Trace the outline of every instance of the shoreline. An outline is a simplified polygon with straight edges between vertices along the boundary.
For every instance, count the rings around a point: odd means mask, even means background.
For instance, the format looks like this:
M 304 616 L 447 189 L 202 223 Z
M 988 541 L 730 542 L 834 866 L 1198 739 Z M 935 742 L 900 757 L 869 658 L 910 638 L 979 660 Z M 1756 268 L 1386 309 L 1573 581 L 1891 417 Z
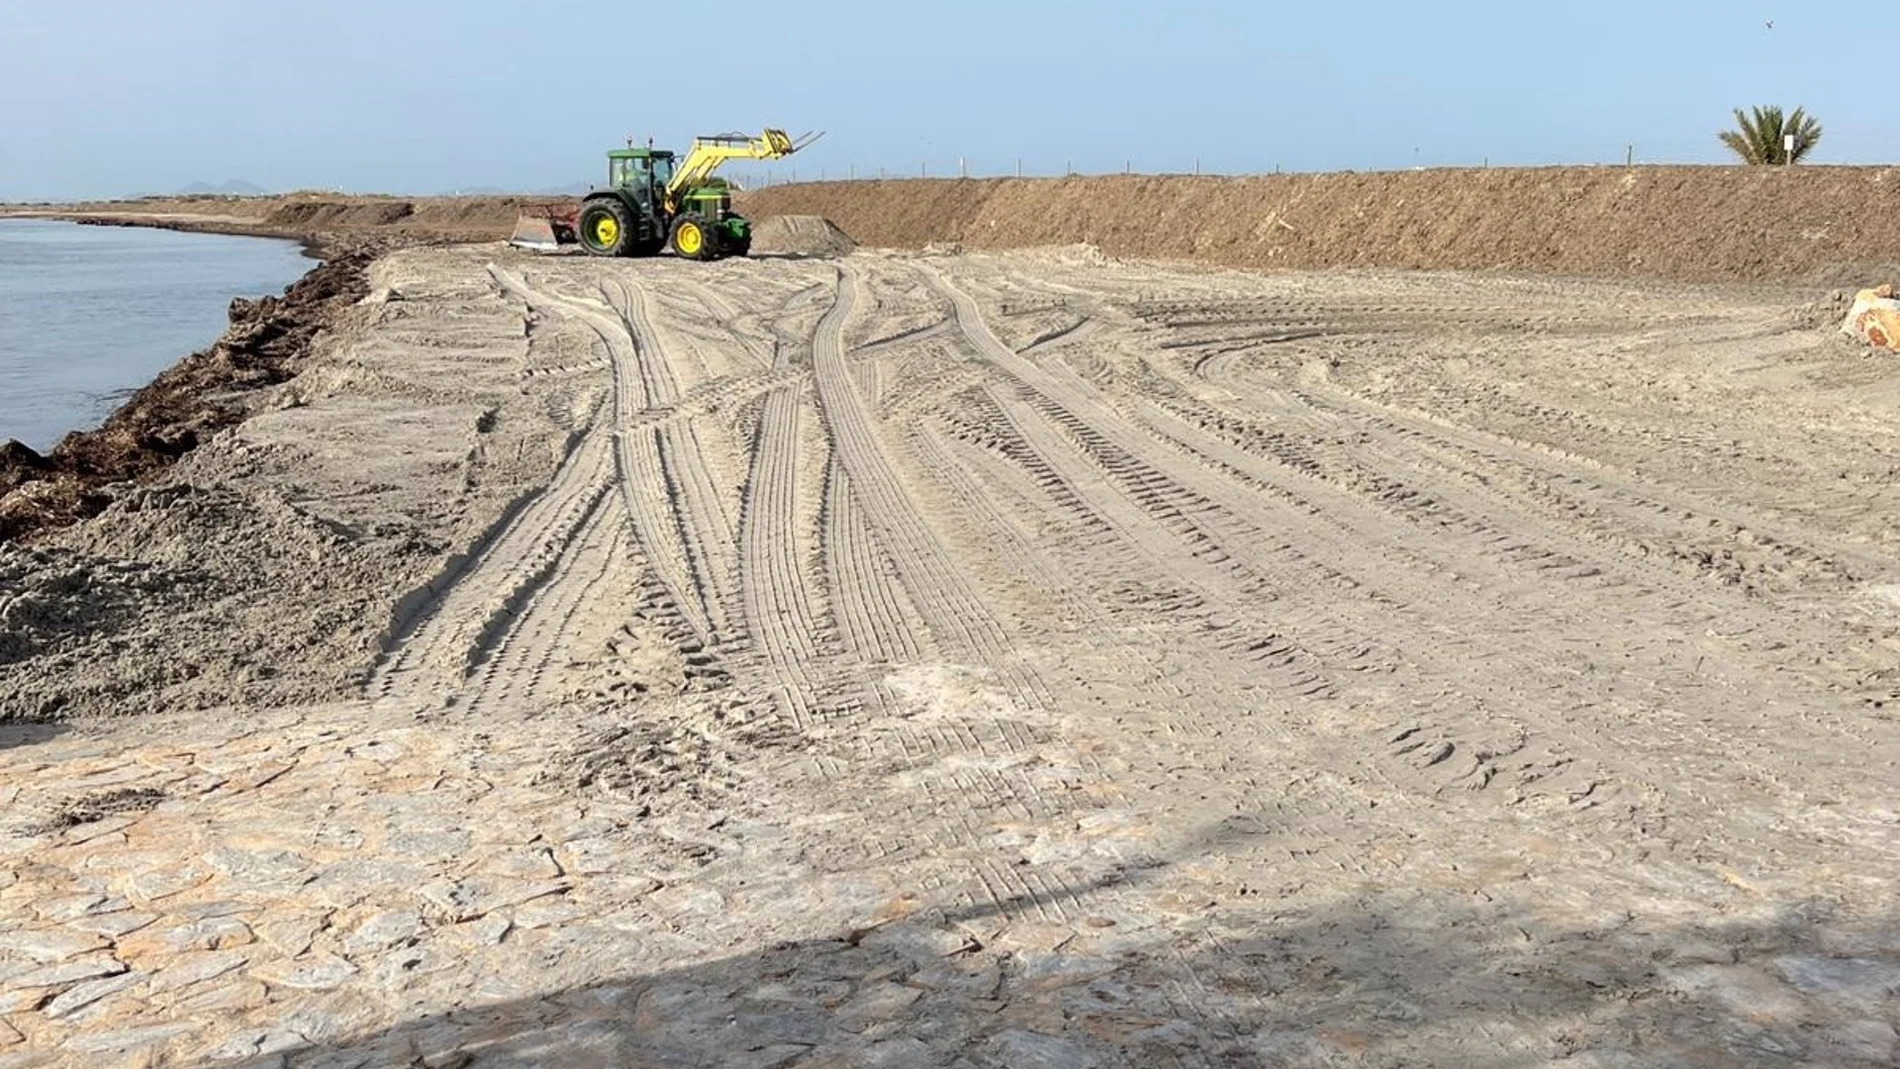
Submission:
M 86 201 L 63 204 L 0 204 L 0 218 L 54 219 L 89 225 L 128 226 L 293 240 L 319 251 L 353 247 L 361 242 L 428 244 L 497 240 L 507 237 L 522 210 L 559 201 L 565 198 L 510 195 L 411 197 L 318 193 L 293 193 L 254 197 L 168 197 L 131 201 Z
M 0 221 L 15 219 L 70 223 L 79 226 L 145 229 L 294 242 L 307 259 L 320 261 L 363 244 L 375 243 L 377 239 L 366 237 L 347 238 L 338 234 L 327 234 L 307 229 L 276 226 L 259 219 L 190 215 L 158 212 L 148 213 L 85 211 L 39 211 L 23 212 L 0 209 Z
M 171 219 L 139 219 L 100 215 L 81 215 L 66 219 L 55 219 L 81 226 L 168 230 L 174 232 L 288 241 L 298 244 L 302 255 L 309 259 L 321 261 L 329 257 L 330 242 L 316 234 L 284 231 L 278 228 L 241 223 Z
M 133 219 L 75 213 L 71 216 L 11 213 L 7 217 L 298 241 L 302 255 L 316 262 L 280 294 L 231 298 L 226 328 L 205 348 L 186 354 L 136 390 L 97 426 L 70 431 L 43 453 L 13 438 L 0 439 L 0 543 L 25 542 L 61 531 L 104 510 L 114 499 L 111 486 L 145 480 L 175 464 L 212 434 L 243 421 L 251 413 L 250 396 L 296 377 L 300 363 L 340 309 L 367 294 L 366 267 L 390 245 L 369 241 L 346 245 L 316 235 L 217 220 Z
M 271 225 L 262 217 L 157 211 L 146 212 L 82 208 L 32 208 L 22 209 L 0 206 L 0 220 L 17 219 L 72 223 L 76 225 L 168 230 L 178 232 L 292 241 L 297 243 L 311 259 L 324 259 L 323 251 L 333 240 L 309 230 Z

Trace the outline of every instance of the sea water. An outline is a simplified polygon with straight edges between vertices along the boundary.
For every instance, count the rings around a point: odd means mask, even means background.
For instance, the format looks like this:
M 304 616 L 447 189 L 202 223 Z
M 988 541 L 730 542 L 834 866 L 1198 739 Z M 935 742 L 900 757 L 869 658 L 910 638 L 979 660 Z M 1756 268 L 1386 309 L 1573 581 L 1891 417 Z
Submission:
M 43 452 L 69 431 L 96 426 L 129 395 L 186 354 L 209 346 L 223 331 L 231 298 L 277 294 L 314 265 L 294 242 L 137 228 L 83 226 L 56 221 L 0 219 L 0 442 L 13 437 Z

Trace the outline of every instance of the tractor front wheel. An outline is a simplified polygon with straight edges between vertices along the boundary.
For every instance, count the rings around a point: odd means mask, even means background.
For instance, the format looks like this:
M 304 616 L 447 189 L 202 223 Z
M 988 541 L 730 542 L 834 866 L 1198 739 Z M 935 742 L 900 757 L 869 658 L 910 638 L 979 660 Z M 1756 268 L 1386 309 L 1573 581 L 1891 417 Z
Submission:
M 674 220 L 671 230 L 670 242 L 675 254 L 684 258 L 704 261 L 713 259 L 717 252 L 717 239 L 712 229 L 695 216 L 681 216 Z
M 635 242 L 631 218 L 624 205 L 616 199 L 601 199 L 585 203 L 577 220 L 576 228 L 580 243 L 588 253 L 600 256 L 622 256 L 631 254 Z

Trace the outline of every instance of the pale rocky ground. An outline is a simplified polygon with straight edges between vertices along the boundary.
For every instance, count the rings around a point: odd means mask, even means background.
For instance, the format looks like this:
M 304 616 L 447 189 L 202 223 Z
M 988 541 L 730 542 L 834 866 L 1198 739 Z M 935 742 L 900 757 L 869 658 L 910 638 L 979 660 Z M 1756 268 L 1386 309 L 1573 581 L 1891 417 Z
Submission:
M 40 1066 L 1423 1066 L 1894 1065 L 1900 1014 L 1900 816 L 1892 797 L 1900 740 L 1900 541 L 1893 528 L 1900 364 L 1847 346 L 1795 293 L 1443 275 L 1253 275 L 1110 262 L 1089 251 L 690 263 L 543 258 L 489 246 L 405 251 L 378 263 L 375 293 L 268 410 L 55 545 L 0 553 L 0 688 L 6 713 L 69 718 L 0 729 L 0 1069 Z

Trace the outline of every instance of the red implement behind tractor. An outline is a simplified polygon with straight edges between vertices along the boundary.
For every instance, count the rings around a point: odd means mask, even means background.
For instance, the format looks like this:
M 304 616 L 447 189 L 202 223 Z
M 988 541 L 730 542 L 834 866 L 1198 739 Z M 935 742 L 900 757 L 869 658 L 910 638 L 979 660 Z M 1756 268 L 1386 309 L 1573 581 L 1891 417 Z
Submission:
M 510 243 L 521 247 L 545 250 L 553 250 L 564 244 L 574 244 L 577 240 L 575 228 L 580 206 L 572 202 L 552 202 L 523 207 Z

